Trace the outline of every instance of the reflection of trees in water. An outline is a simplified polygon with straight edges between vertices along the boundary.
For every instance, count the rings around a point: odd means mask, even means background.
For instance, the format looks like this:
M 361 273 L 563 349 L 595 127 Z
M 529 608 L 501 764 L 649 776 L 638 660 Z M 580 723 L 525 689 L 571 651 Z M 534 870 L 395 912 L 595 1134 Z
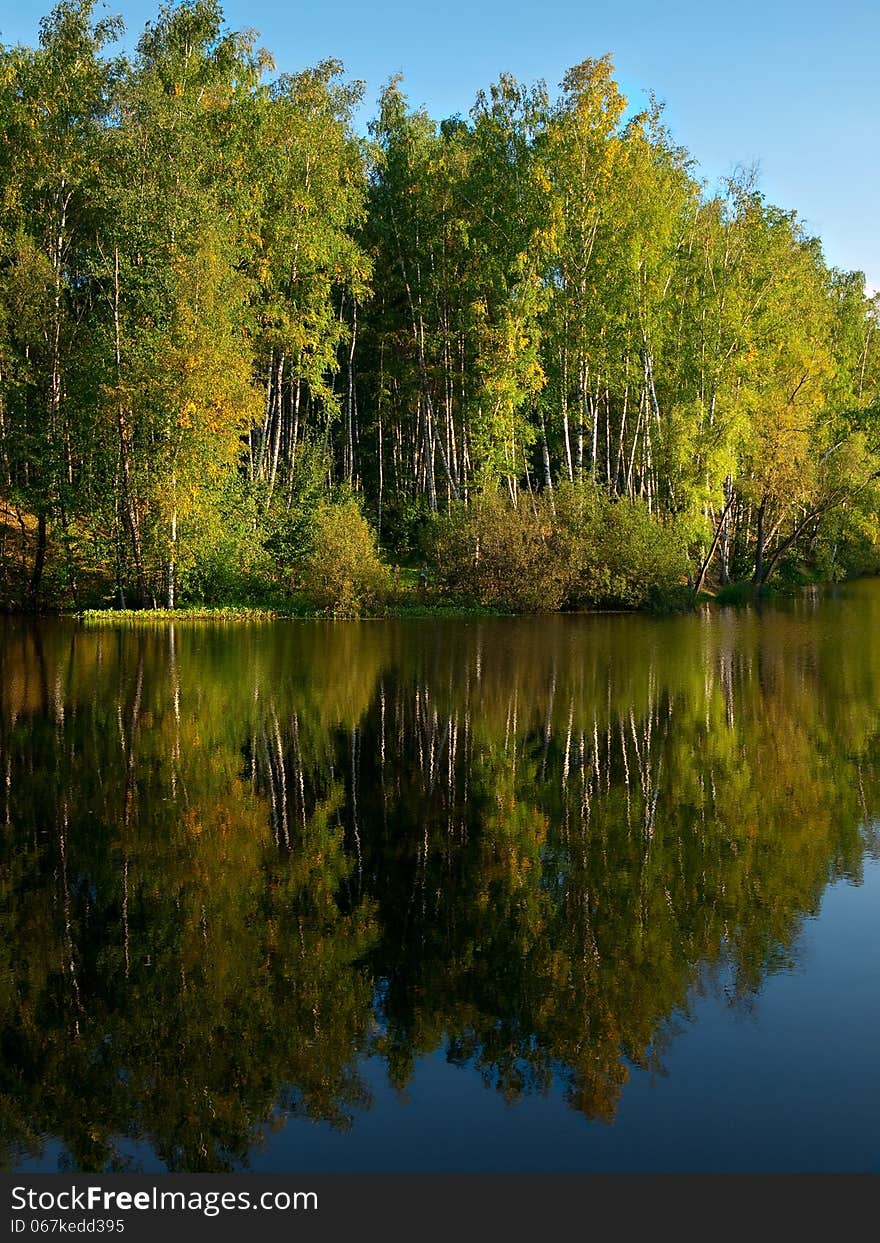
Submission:
M 14 679 L 3 679 L 2 747 L 12 772 L 7 805 L 12 834 L 3 849 L 2 1123 L 7 1143 L 33 1148 L 42 1132 L 61 1135 L 76 1165 L 94 1168 L 113 1162 L 113 1135 L 146 1139 L 172 1168 L 210 1169 L 243 1162 L 255 1135 L 283 1095 L 284 1109 L 344 1124 L 366 1099 L 354 1058 L 370 1033 L 371 982 L 358 962 L 373 934 L 368 904 L 342 912 L 334 896 L 349 868 L 338 826 L 338 791 L 311 809 L 307 831 L 299 828 L 295 857 L 278 852 L 263 797 L 255 794 L 243 772 L 235 685 L 164 638 L 137 634 L 118 646 L 113 635 L 78 635 L 71 659 L 59 646 L 44 658 L 65 707 L 61 714 L 49 703 L 23 714 Z
M 243 1163 L 262 1127 L 296 1113 L 344 1126 L 369 1098 L 357 1071 L 359 1053 L 383 1057 L 393 1084 L 405 1086 L 418 1056 L 441 1047 L 512 1099 L 562 1080 L 571 1105 L 591 1117 L 611 1119 L 630 1065 L 660 1067 L 663 1043 L 694 995 L 722 976 L 736 999 L 749 999 L 767 973 L 790 960 L 799 927 L 833 875 L 856 875 L 874 823 L 880 663 L 868 642 L 837 643 L 831 629 L 797 613 L 648 621 L 626 618 L 432 626 L 315 626 L 118 632 L 8 626 L 0 654 L 3 795 L 0 1125 L 7 1152 L 38 1148 L 41 1134 L 59 1135 L 78 1167 L 114 1166 L 118 1137 L 146 1140 L 171 1168 L 210 1169 Z M 864 597 L 864 631 L 871 632 L 874 598 Z

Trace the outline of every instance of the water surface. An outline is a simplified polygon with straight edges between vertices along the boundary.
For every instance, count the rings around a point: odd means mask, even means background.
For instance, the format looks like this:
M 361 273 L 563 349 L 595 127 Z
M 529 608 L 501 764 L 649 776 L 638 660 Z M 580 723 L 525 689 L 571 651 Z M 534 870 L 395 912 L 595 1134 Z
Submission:
M 664 619 L 618 616 L 420 622 L 205 624 L 129 628 L 7 620 L 0 629 L 0 1164 L 34 1170 L 879 1169 L 880 893 L 880 581 L 767 607 Z

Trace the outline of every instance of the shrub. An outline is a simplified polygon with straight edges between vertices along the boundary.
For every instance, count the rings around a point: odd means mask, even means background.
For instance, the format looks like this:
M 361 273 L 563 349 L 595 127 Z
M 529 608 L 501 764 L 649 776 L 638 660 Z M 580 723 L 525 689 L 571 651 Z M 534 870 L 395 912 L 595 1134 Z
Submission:
M 450 593 L 508 612 L 545 612 L 557 610 L 565 599 L 567 583 L 566 560 L 550 507 L 543 498 L 522 497 L 517 508 L 497 493 L 483 495 L 467 509 L 462 506 L 455 508 L 447 518 L 439 520 L 433 533 L 431 556 L 437 578 Z
M 604 534 L 604 550 L 610 573 L 610 600 L 629 606 L 638 607 L 660 602 L 663 596 L 678 585 L 687 572 L 686 549 L 674 525 L 661 523 L 650 514 L 644 502 L 637 500 L 621 500 L 609 507 Z
M 572 607 L 588 606 L 610 601 L 612 574 L 604 548 L 607 531 L 610 502 L 606 494 L 591 484 L 583 485 L 564 483 L 558 486 L 555 498 L 556 521 L 560 532 L 566 567 L 566 601 Z
M 468 509 L 459 507 L 435 526 L 431 556 L 438 579 L 453 594 L 510 612 L 548 612 L 564 607 L 680 607 L 689 594 L 681 585 L 687 573 L 686 539 L 674 524 L 657 521 L 640 500 L 614 500 L 593 484 L 565 484 L 558 487 L 554 497 L 522 498 L 517 509 L 499 494 L 485 495 Z
M 187 542 L 181 544 L 177 570 L 177 603 L 180 608 L 190 604 L 221 606 L 236 604 L 265 604 L 278 590 L 273 580 L 274 562 L 258 532 L 258 505 L 252 491 L 240 480 L 223 489 L 216 510 L 206 510 L 197 523 L 192 523 Z
M 315 516 L 310 551 L 303 564 L 302 582 L 304 589 L 315 604 L 337 616 L 358 616 L 382 603 L 390 591 L 391 583 L 388 568 L 380 561 L 374 534 L 355 501 L 349 499 L 335 504 L 321 503 Z
M 645 503 L 638 499 L 612 499 L 591 484 L 561 486 L 556 497 L 557 518 L 567 550 L 569 577 L 568 598 L 571 605 L 621 605 L 627 607 L 660 606 L 677 599 L 677 589 L 687 573 L 686 541 L 675 524 L 661 522 L 651 515 Z
M 266 547 L 282 577 L 288 580 L 309 554 L 314 541 L 316 516 L 324 496 L 329 465 L 328 456 L 324 445 L 308 440 L 300 446 L 289 495 L 285 497 L 281 488 L 277 488 L 265 513 L 266 499 L 263 499 L 264 512 L 261 523 Z

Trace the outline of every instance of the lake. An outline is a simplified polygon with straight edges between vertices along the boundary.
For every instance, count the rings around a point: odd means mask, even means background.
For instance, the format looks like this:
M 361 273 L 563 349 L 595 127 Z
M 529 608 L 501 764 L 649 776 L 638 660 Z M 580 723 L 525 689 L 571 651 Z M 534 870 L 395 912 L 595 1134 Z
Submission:
M 191 623 L 132 627 L 11 619 L 0 622 L 0 1162 L 24 1170 L 880 1170 L 880 830 L 880 581 L 870 580 L 763 606 L 666 618 L 620 615 L 383 622 Z

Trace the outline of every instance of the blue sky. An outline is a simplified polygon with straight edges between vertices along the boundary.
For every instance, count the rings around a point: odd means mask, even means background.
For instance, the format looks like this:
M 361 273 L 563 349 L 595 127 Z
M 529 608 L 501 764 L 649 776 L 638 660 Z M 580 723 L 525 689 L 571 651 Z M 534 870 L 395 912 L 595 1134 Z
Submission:
M 224 7 L 230 26 L 256 28 L 282 71 L 294 70 L 331 55 L 343 60 L 350 75 L 366 80 L 370 102 L 391 73 L 402 69 L 410 98 L 439 117 L 468 111 L 477 90 L 507 70 L 525 82 L 542 78 L 555 87 L 570 64 L 610 51 L 624 92 L 637 105 L 651 89 L 667 103 L 666 119 L 677 139 L 697 158 L 702 175 L 711 183 L 739 164 L 759 164 L 761 185 L 770 200 L 797 211 L 823 240 L 830 263 L 865 271 L 869 285 L 880 289 L 880 172 L 876 87 L 880 49 L 880 0 L 743 0 L 723 4 L 710 0 L 603 0 L 435 0 L 331 0 L 285 3 L 280 0 L 228 0 Z M 1 0 L 0 39 L 5 42 L 32 41 L 48 2 Z M 124 15 L 132 41 L 156 7 L 144 0 L 123 0 L 108 7 Z

